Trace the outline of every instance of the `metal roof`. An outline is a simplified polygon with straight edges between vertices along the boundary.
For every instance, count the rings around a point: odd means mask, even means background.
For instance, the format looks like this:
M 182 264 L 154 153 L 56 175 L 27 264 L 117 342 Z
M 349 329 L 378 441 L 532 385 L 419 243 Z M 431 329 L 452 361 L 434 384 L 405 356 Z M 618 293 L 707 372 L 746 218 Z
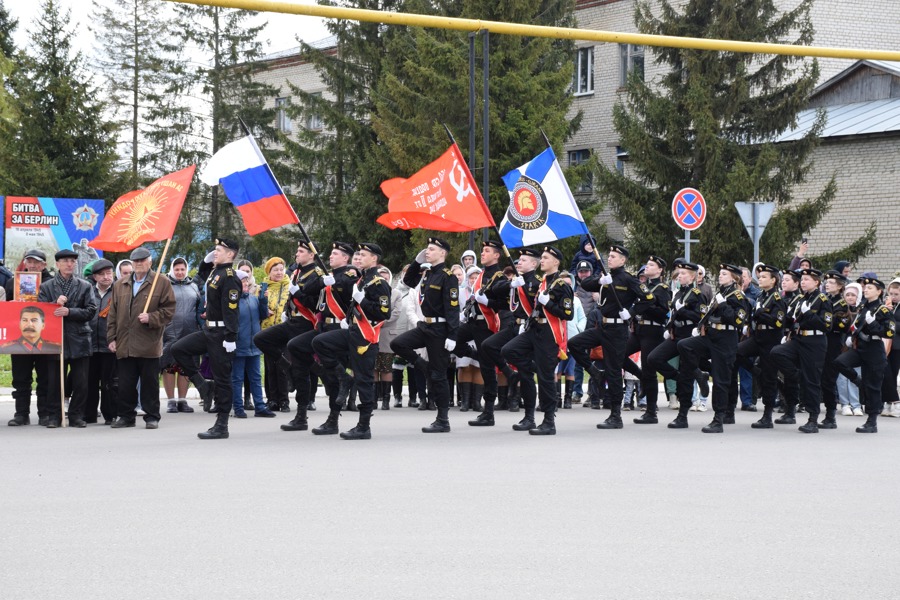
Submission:
M 900 132 L 900 98 L 893 98 L 864 102 L 830 106 L 819 109 L 807 109 L 799 113 L 796 127 L 777 137 L 776 142 L 792 141 L 797 140 L 806 135 L 815 122 L 818 110 L 824 110 L 826 114 L 826 125 L 821 135 L 822 138 L 896 132 Z
M 337 43 L 337 37 L 332 35 L 325 38 L 308 43 L 311 48 L 319 50 L 325 50 L 336 47 Z M 292 48 L 271 53 L 264 56 L 261 60 L 271 60 L 279 58 L 283 58 L 300 54 L 302 50 L 302 46 L 297 46 Z

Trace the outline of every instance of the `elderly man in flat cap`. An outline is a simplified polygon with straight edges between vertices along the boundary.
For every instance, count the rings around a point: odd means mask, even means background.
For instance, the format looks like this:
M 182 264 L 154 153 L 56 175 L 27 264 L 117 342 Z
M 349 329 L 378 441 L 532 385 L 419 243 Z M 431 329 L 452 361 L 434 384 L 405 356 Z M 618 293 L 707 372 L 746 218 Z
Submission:
M 41 285 L 38 297 L 38 301 L 57 304 L 54 315 L 63 318 L 64 368 L 71 377 L 71 395 L 68 413 L 70 427 L 85 427 L 84 413 L 87 397 L 87 377 L 91 352 L 90 339 L 90 322 L 97 311 L 97 303 L 89 283 L 75 276 L 78 254 L 72 250 L 64 249 L 55 254 L 57 273 L 54 278 Z M 49 414 L 48 428 L 59 426 L 61 419 L 59 355 L 48 355 L 42 358 L 47 361 Z
M 116 354 L 118 377 L 117 417 L 111 426 L 115 428 L 134 427 L 138 400 L 137 385 L 140 380 L 140 400 L 145 413 L 144 420 L 146 429 L 157 429 L 160 418 L 159 360 L 162 353 L 162 338 L 166 325 L 172 320 L 176 303 L 174 293 L 167 277 L 157 277 L 157 273 L 151 270 L 152 262 L 150 251 L 140 246 L 131 252 L 130 256 L 134 269 L 130 275 L 116 281 L 113 285 L 112 299 L 109 306 L 107 336 L 109 348 Z

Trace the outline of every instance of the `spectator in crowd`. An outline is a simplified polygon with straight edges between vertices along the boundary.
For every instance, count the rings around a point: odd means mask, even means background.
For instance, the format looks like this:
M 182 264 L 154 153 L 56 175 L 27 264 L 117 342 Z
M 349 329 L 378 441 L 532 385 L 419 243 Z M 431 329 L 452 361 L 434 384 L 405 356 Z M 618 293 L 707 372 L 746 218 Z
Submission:
M 261 322 L 268 317 L 268 307 L 258 296 L 252 293 L 253 279 L 249 273 L 239 268 L 234 272 L 241 281 L 242 291 L 239 301 L 239 328 L 237 338 L 237 344 L 233 361 L 231 374 L 234 417 L 239 418 L 246 418 L 243 395 L 244 381 L 248 380 L 255 410 L 254 416 L 271 418 L 277 415 L 266 406 L 263 397 L 260 364 L 261 351 L 253 344 L 253 338 L 261 329 Z
M 90 264 L 85 270 L 85 274 L 93 283 L 93 289 L 98 309 L 91 321 L 91 354 L 89 364 L 87 401 L 84 413 L 84 421 L 89 424 L 97 422 L 97 411 L 99 407 L 105 425 L 110 425 L 116 415 L 117 376 L 115 354 L 109 349 L 107 337 L 108 317 L 112 295 L 112 285 L 114 281 L 114 265 L 106 259 L 99 259 Z
M 194 412 L 187 402 L 187 392 L 190 383 L 181 371 L 171 353 L 171 346 L 181 338 L 200 330 L 201 324 L 200 315 L 203 311 L 202 295 L 196 281 L 188 276 L 190 266 L 184 257 L 177 257 L 170 264 L 170 270 L 167 276 L 175 297 L 175 310 L 171 320 L 165 328 L 163 335 L 163 352 L 160 362 L 162 369 L 162 379 L 168 401 L 167 414 L 180 412 L 189 413 Z M 178 395 L 175 399 L 176 382 Z

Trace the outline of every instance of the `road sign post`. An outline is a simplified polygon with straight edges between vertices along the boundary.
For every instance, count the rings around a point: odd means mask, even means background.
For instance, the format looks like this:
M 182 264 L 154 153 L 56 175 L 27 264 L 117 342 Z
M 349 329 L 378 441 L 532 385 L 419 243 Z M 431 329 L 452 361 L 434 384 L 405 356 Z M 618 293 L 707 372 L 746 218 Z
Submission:
M 692 188 L 684 188 L 677 193 L 673 199 L 672 208 L 672 214 L 676 224 L 685 231 L 684 239 L 676 240 L 685 244 L 684 258 L 687 262 L 691 260 L 690 250 L 691 244 L 699 242 L 699 240 L 691 239 L 691 232 L 699 228 L 705 220 L 707 213 L 705 200 L 700 192 Z
M 735 206 L 738 211 L 744 225 L 753 243 L 753 264 L 755 265 L 760 262 L 759 243 L 762 235 L 768 222 L 773 214 L 775 206 L 775 202 L 736 202 Z

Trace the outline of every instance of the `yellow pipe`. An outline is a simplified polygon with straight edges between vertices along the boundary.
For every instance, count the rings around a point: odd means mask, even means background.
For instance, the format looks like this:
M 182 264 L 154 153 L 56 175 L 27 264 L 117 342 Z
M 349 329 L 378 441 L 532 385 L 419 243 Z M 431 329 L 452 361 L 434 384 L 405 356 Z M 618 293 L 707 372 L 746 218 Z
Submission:
M 474 32 L 485 29 L 493 33 L 524 36 L 670 47 L 718 51 L 834 58 L 900 61 L 900 51 L 890 51 L 819 47 L 668 36 L 531 25 L 427 15 L 316 5 L 306 5 L 266 0 L 167 0 L 167 1 L 203 5 L 339 19 Z

